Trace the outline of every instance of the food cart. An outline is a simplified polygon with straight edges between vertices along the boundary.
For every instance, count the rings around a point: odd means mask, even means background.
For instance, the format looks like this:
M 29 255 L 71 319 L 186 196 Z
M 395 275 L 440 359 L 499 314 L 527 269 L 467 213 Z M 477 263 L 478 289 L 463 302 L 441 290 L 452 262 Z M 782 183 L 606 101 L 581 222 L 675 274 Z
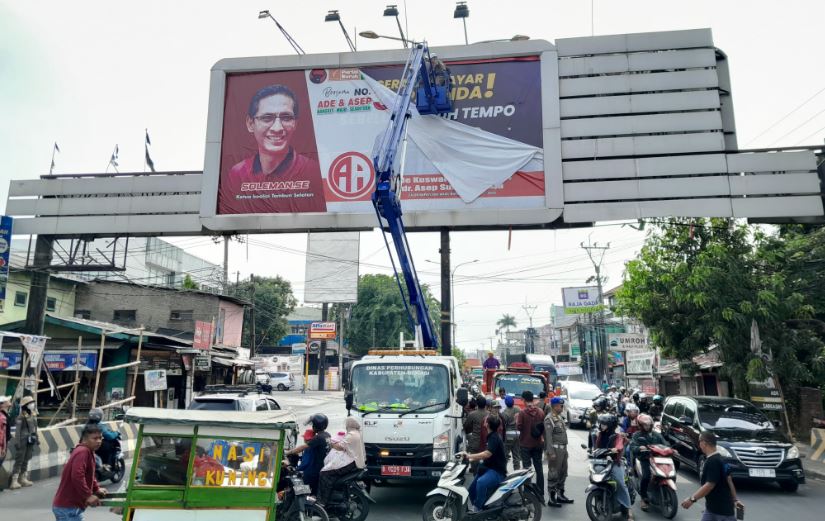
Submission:
M 297 425 L 293 414 L 288 411 L 239 412 L 132 408 L 126 413 L 126 420 L 140 425 L 127 492 L 110 494 L 104 505 L 123 508 L 123 521 L 265 521 L 274 521 L 277 502 L 277 487 L 285 446 L 289 448 L 297 432 Z

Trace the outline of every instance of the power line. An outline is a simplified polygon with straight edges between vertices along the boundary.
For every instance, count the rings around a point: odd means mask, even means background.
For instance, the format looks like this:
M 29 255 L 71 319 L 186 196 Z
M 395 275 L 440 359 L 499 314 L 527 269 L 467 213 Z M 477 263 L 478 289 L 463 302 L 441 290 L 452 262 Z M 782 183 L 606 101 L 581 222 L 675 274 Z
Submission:
M 759 134 L 748 142 L 745 146 L 746 147 L 771 130 L 777 125 L 782 122 L 812 100 L 825 91 L 825 86 L 813 95 L 774 123 L 769 126 Z

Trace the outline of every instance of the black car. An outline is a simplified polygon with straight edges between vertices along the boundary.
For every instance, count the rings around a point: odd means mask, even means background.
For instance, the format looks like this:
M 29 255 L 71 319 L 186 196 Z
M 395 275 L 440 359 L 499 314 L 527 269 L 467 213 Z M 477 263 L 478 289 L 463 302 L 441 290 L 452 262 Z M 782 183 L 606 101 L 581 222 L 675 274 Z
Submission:
M 793 492 L 806 480 L 798 450 L 784 433 L 776 428 L 772 422 L 751 403 L 740 399 L 704 396 L 672 396 L 667 398 L 661 422 L 662 434 L 675 450 L 675 455 L 679 461 L 701 473 L 705 458 L 699 447 L 699 435 L 707 430 L 718 436 L 717 450 L 724 459 L 734 479 L 743 478 L 764 481 L 776 481 L 784 490 Z

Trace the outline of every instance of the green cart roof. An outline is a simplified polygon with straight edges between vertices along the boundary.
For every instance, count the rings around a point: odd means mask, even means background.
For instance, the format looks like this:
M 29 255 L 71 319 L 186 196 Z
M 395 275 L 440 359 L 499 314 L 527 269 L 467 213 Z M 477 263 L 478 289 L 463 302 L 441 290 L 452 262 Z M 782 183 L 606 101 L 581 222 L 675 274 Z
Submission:
M 142 407 L 133 407 L 126 412 L 125 420 L 132 423 L 159 425 L 203 425 L 242 428 L 297 429 L 297 421 L 293 413 L 289 411 L 264 411 L 256 412 L 246 411 L 242 412 L 220 411 L 188 410 L 166 409 Z

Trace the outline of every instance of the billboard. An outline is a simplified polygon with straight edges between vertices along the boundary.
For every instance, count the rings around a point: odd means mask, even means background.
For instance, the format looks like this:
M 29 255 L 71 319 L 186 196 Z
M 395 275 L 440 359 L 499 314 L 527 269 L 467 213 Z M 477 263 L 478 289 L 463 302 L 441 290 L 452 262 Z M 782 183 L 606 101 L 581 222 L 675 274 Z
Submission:
M 193 339 L 193 348 L 206 350 L 211 349 L 212 341 L 213 326 L 211 322 L 199 321 L 195 321 L 195 327 Z
M 308 233 L 305 278 L 305 286 L 304 303 L 357 303 L 359 267 L 360 232 L 335 232 L 333 233 Z
M 652 375 L 656 355 L 655 351 L 648 349 L 637 349 L 626 352 L 626 373 L 629 375 Z
M 336 338 L 336 322 L 312 322 L 309 331 L 309 338 L 315 340 L 327 340 Z
M 379 51 L 354 54 L 357 62 L 344 64 L 340 55 L 319 56 L 310 66 L 298 57 L 286 57 L 221 60 L 213 69 L 201 215 L 205 226 L 213 230 L 280 225 L 283 229 L 319 230 L 372 228 L 377 223 L 371 200 L 376 178 L 372 160 L 376 139 L 387 127 L 407 52 L 403 51 Z M 489 227 L 555 221 L 562 205 L 556 77 L 557 60 L 553 46 L 545 41 L 519 42 L 475 48 L 459 47 L 438 49 L 450 71 L 453 83 L 454 111 L 444 117 L 414 115 L 410 122 L 401 198 L 409 229 L 443 226 Z M 544 158 L 548 145 L 554 151 Z
M 581 314 L 599 312 L 603 307 L 602 300 L 597 286 L 588 286 L 584 287 L 571 287 L 562 289 L 564 310 L 566 314 Z

